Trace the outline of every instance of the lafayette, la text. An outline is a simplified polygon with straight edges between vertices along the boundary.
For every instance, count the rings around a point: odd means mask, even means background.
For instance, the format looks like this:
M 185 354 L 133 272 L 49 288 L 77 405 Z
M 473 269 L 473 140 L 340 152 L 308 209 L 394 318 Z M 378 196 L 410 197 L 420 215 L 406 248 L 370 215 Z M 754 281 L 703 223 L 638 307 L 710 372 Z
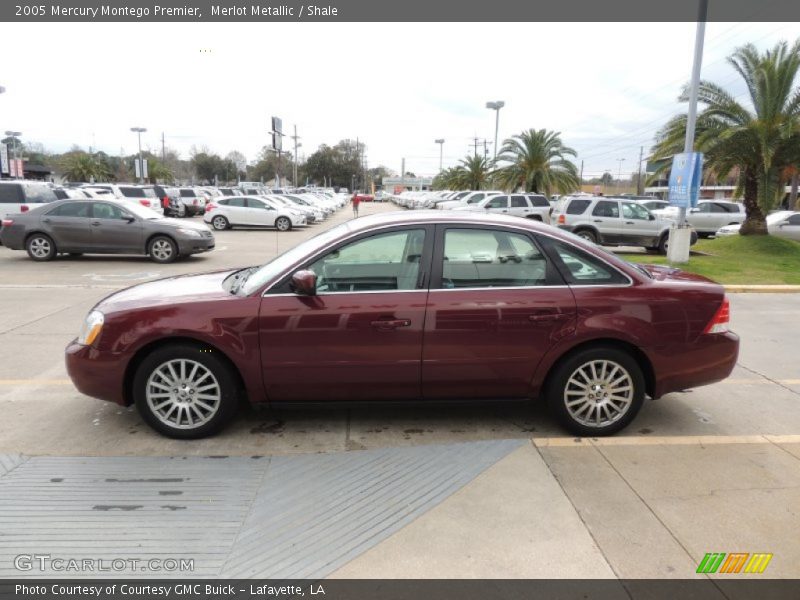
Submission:
M 246 594 L 253 596 L 283 598 L 295 596 L 295 597 L 312 596 L 322 596 L 326 594 L 322 585 L 317 583 L 306 586 L 290 585 L 251 584 L 247 587 L 240 587 L 230 584 L 158 584 L 128 584 L 89 585 L 81 584 L 54 584 L 50 585 L 34 584 L 16 584 L 15 594 L 21 596 L 40 596 L 49 595 L 75 597 L 99 597 L 106 595 L 136 596 L 140 598 L 157 596 L 162 597 L 178 596 L 184 597 L 234 596 L 238 594 Z

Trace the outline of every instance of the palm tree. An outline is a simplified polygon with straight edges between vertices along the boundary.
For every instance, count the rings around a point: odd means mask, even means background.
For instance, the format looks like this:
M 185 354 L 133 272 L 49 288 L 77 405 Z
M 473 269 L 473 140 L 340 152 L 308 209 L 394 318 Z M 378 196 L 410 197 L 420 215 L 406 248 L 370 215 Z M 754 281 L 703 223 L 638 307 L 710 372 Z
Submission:
M 739 231 L 742 235 L 767 233 L 765 216 L 775 205 L 784 192 L 786 168 L 800 164 L 800 89 L 793 86 L 800 67 L 800 39 L 791 48 L 783 41 L 761 55 L 752 43 L 739 48 L 727 59 L 746 84 L 749 102 L 746 106 L 719 85 L 701 80 L 698 90 L 698 102 L 704 105 L 697 118 L 695 145 L 698 151 L 704 152 L 706 167 L 721 178 L 738 168 L 737 195 L 743 195 L 747 218 Z M 679 115 L 668 122 L 657 135 L 653 150 L 655 159 L 666 158 L 683 150 L 687 116 Z M 688 91 L 684 90 L 679 100 L 688 102 Z
M 497 160 L 510 164 L 497 168 L 493 174 L 498 184 L 505 189 L 511 191 L 521 188 L 530 192 L 543 193 L 548 196 L 555 192 L 563 194 L 574 191 L 579 185 L 577 166 L 565 157 L 578 155 L 572 148 L 563 145 L 559 133 L 542 129 L 538 130 L 530 129 L 505 140 Z
M 71 152 L 63 156 L 61 163 L 64 177 L 69 181 L 78 182 L 83 182 L 107 180 L 111 175 L 104 162 L 91 155 L 84 152 Z
M 491 162 L 486 157 L 475 155 L 461 159 L 460 164 L 444 171 L 437 176 L 436 185 L 443 188 L 461 190 L 480 190 L 489 182 L 491 171 Z

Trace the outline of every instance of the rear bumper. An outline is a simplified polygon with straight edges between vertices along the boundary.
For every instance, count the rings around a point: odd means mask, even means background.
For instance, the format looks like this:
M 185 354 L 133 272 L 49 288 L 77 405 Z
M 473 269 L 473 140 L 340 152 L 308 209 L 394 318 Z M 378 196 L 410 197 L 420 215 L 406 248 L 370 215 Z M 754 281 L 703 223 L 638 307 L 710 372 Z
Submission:
M 657 398 L 668 393 L 715 383 L 728 377 L 736 364 L 739 350 L 739 337 L 733 331 L 719 334 L 703 335 L 694 343 L 680 348 L 665 348 L 651 354 L 657 376 L 654 397 Z
M 8 227 L 0 227 L 0 243 L 7 248 L 14 250 L 20 250 L 24 249 L 25 231 L 22 226 L 12 225 Z
M 95 348 L 78 344 L 74 339 L 65 349 L 65 360 L 67 372 L 75 387 L 83 394 L 99 399 L 122 405 L 126 405 L 123 388 L 125 369 L 125 364 L 120 356 L 105 352 L 100 352 Z

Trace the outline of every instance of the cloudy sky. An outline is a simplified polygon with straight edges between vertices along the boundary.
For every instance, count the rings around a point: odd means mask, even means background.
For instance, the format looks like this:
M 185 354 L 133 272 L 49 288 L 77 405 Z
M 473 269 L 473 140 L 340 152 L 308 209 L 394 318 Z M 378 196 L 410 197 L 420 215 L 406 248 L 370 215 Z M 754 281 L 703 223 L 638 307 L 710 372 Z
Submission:
M 205 146 L 222 155 L 237 149 L 253 160 L 268 140 L 269 116 L 282 116 L 285 131 L 296 125 L 302 144 L 299 155 L 309 155 L 319 144 L 357 137 L 366 142 L 368 165 L 383 164 L 397 172 L 406 158 L 406 169 L 422 175 L 438 171 L 439 150 L 433 139 L 444 138 L 444 166 L 452 165 L 472 150 L 473 137 L 494 141 L 494 112 L 485 108 L 486 101 L 503 100 L 506 104 L 500 114 L 500 140 L 530 127 L 560 130 L 566 144 L 576 149 L 586 177 L 636 170 L 641 146 L 647 150 L 658 127 L 682 108 L 675 100 L 690 74 L 695 30 L 694 23 L 566 24 L 331 24 L 327 23 L 17 24 L 0 24 L 4 47 L 22 50 L 0 67 L 0 84 L 8 89 L 0 98 L 0 131 L 12 129 L 56 152 L 76 145 L 115 154 L 134 152 L 137 143 L 130 126 L 147 126 L 142 145 L 158 151 L 163 131 L 167 145 L 187 157 L 192 146 Z M 703 74 L 745 96 L 725 58 L 734 48 L 750 41 L 761 48 L 800 36 L 794 23 L 712 23 L 707 26 Z

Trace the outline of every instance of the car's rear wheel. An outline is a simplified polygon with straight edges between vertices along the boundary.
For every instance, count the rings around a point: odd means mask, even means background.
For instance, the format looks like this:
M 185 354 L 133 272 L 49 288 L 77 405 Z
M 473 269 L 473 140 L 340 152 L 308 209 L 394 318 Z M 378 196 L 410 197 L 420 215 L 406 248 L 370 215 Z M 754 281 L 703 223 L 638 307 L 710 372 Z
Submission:
M 291 229 L 291 222 L 289 218 L 285 217 L 278 217 L 275 222 L 275 226 L 278 231 L 287 231 Z
M 235 413 L 238 402 L 237 381 L 226 361 L 210 349 L 187 344 L 177 344 L 160 348 L 149 354 L 139 366 L 133 379 L 133 397 L 137 408 L 145 421 L 159 432 L 170 437 L 182 439 L 193 439 L 209 436 L 219 431 Z
M 568 357 L 558 365 L 549 379 L 546 391 L 549 406 L 564 427 L 574 434 L 582 436 L 601 436 L 613 434 L 626 427 L 634 418 L 643 404 L 645 393 L 645 383 L 642 371 L 636 360 L 630 354 L 615 348 L 597 346 L 580 351 Z
M 593 243 L 597 243 L 598 239 L 596 234 L 592 230 L 586 229 L 583 229 L 575 232 L 575 234 L 579 237 L 583 239 Z
M 32 260 L 37 261 L 48 261 L 54 259 L 57 253 L 56 245 L 50 237 L 44 234 L 37 233 L 32 235 L 27 239 L 26 246 L 27 253 Z
M 219 231 L 224 230 L 229 228 L 229 222 L 226 217 L 221 215 L 217 215 L 212 219 L 211 224 L 214 229 Z
M 150 242 L 148 248 L 148 254 L 152 261 L 163 264 L 173 262 L 178 256 L 178 248 L 176 243 L 170 238 L 166 236 L 155 236 Z
M 528 215 L 527 218 L 533 220 L 537 221 L 542 222 L 542 217 L 538 215 Z

